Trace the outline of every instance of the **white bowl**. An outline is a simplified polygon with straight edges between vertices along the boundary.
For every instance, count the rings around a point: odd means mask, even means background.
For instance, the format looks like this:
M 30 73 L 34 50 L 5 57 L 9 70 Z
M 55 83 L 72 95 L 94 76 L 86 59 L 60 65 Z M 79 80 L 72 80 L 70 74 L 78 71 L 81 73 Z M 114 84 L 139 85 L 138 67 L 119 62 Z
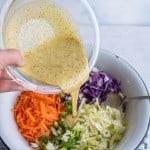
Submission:
M 148 91 L 143 81 L 137 72 L 126 62 L 117 56 L 114 55 L 107 51 L 102 51 L 100 52 L 96 65 L 96 67 L 105 71 L 112 74 L 112 76 L 121 81 L 121 86 L 123 91 L 127 96 L 132 97 L 133 96 L 148 95 Z M 145 99 L 147 100 L 136 101 L 130 102 L 127 107 L 126 115 L 128 124 L 127 129 L 125 135 L 115 149 L 118 150 L 133 150 L 137 148 L 141 142 L 145 135 L 148 129 L 150 118 L 150 103 L 149 99 Z M 12 93 L 8 93 L 0 94 L 0 133 L 1 137 L 8 147 L 12 150 L 28 150 L 30 149 L 27 143 L 18 131 L 17 128 L 16 124 L 14 120 L 13 114 L 11 110 L 16 102 L 16 98 L 19 93 L 20 92 L 10 92 Z

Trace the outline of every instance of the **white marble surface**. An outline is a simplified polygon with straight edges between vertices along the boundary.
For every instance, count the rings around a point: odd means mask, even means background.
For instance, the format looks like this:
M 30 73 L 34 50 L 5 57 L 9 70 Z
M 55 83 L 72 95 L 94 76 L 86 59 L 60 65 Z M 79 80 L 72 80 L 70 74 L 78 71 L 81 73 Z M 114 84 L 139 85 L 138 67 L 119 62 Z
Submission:
M 125 1 L 117 0 L 88 0 L 94 9 L 99 22 L 100 23 L 101 46 L 102 49 L 106 49 L 115 54 L 123 58 L 124 59 L 134 67 L 139 73 L 145 82 L 150 92 L 150 36 L 150 23 L 150 19 L 149 15 L 150 11 L 150 1 L 146 0 L 123 0 Z M 150 148 L 150 143 L 148 138 L 145 138 L 145 143 L 147 144 L 147 148 L 144 148 L 146 144 L 142 144 L 139 150 L 145 150 L 143 149 L 149 150 Z M 7 0 L 0 0 L 0 6 L 2 6 L 2 3 Z M 114 24 L 123 24 L 125 25 L 112 25 Z M 132 24 L 130 26 L 124 24 Z
M 3 2 L 4 4 L 4 0 L 0 0 L 0 7 L 1 9 Z
M 105 24 L 148 24 L 150 25 L 150 5 L 150 1 L 148 0 L 88 0 L 96 12 L 98 18 L 100 23 Z

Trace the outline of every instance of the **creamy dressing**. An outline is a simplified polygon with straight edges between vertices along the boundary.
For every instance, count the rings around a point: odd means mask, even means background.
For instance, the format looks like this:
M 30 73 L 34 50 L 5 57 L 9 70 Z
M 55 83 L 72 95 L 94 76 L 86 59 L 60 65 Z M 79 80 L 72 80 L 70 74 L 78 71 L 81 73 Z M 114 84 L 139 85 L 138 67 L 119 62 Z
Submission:
M 43 83 L 57 86 L 61 88 L 63 92 L 71 94 L 72 98 L 73 113 L 73 117 L 77 117 L 77 103 L 78 95 L 80 87 L 88 78 L 89 73 L 88 62 L 83 46 L 76 29 L 69 17 L 62 10 L 58 8 L 54 5 L 46 2 L 47 1 L 40 1 L 36 3 L 31 3 L 26 5 L 16 12 L 9 22 L 6 27 L 6 35 L 5 41 L 8 48 L 16 48 L 21 50 L 25 61 L 26 65 L 20 69 L 23 73 Z

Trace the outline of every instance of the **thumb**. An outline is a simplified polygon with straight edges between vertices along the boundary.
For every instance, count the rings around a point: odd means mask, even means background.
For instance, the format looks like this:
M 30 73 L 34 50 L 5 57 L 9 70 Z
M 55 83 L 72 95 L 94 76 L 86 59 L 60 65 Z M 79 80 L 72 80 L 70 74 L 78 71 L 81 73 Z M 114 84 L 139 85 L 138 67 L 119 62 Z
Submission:
M 0 63 L 2 67 L 3 65 L 3 67 L 8 65 L 12 65 L 19 66 L 19 67 L 24 65 L 25 64 L 21 54 L 22 53 L 17 50 L 11 49 L 8 50 L 0 50 Z

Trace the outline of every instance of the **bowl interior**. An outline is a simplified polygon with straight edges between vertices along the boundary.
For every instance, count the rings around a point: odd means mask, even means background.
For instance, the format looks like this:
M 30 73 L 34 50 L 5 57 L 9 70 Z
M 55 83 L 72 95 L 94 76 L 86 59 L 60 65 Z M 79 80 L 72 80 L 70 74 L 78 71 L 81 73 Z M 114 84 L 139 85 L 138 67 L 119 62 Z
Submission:
M 112 74 L 112 76 L 121 81 L 121 86 L 123 91 L 127 96 L 131 96 L 148 95 L 148 92 L 145 85 L 140 77 L 136 71 L 127 63 L 120 58 L 106 51 L 101 50 L 101 52 L 96 63 L 96 67 L 105 71 L 111 74 Z M 125 135 L 118 145 L 117 144 L 116 150 L 132 150 L 136 148 L 143 138 L 147 130 L 149 122 L 150 116 L 150 103 L 149 99 L 146 99 L 146 100 L 130 102 L 127 107 L 126 115 L 127 123 L 128 123 L 127 128 Z M 0 94 L 1 103 L 0 104 L 0 134 L 5 143 L 6 143 L 11 150 L 28 150 L 29 148 L 28 144 L 27 143 L 20 134 L 17 130 L 17 127 L 15 122 L 14 119 L 12 111 L 13 107 L 16 102 L 16 98 L 19 93 L 17 92 L 11 92 L 13 93 L 8 93 Z

